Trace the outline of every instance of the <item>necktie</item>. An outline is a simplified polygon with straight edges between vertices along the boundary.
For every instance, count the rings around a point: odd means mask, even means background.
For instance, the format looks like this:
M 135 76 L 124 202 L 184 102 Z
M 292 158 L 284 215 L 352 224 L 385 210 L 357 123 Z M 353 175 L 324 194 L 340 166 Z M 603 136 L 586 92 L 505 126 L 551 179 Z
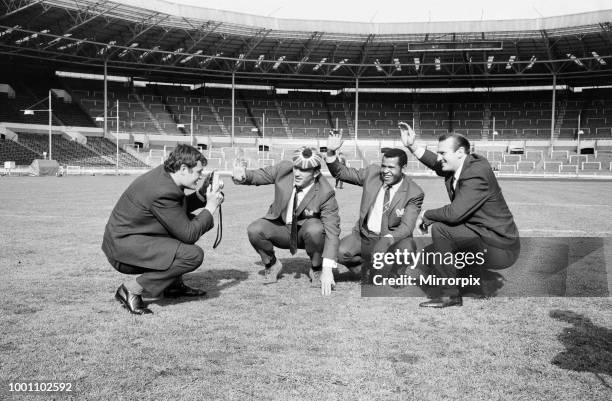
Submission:
M 381 219 L 381 228 L 380 232 L 382 236 L 384 231 L 388 230 L 388 214 L 390 207 L 390 186 L 386 186 L 384 194 L 383 203 L 383 209 Z
M 297 218 L 296 211 L 298 207 L 298 195 L 302 189 L 295 186 L 295 193 L 293 199 L 292 221 L 291 225 L 290 242 L 290 252 L 293 256 L 297 251 L 297 241 L 298 233 Z
M 454 185 L 455 179 L 454 174 L 451 178 L 450 183 L 450 197 L 451 201 L 454 200 L 455 194 L 455 190 Z

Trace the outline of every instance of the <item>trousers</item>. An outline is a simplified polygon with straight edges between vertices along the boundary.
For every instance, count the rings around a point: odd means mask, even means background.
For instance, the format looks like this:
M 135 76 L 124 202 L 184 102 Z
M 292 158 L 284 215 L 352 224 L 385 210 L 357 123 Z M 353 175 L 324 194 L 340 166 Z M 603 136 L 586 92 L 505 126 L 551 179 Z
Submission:
M 366 235 L 353 231 L 351 234 L 341 239 L 338 252 L 338 263 L 342 264 L 350 269 L 361 266 L 362 279 L 367 281 L 368 275 L 371 271 L 372 265 L 372 251 L 376 248 L 377 242 L 384 238 L 374 233 Z M 407 237 L 399 240 L 391 244 L 386 250 L 387 253 L 394 253 L 398 250 L 412 252 L 417 248 L 412 237 Z M 390 265 L 386 265 L 383 269 L 383 274 L 393 274 L 402 266 Z
M 425 249 L 429 251 L 444 255 L 449 253 L 455 255 L 454 260 L 447 258 L 436 258 L 432 264 L 426 267 L 429 273 L 435 273 L 438 277 L 447 278 L 454 278 L 458 276 L 465 276 L 472 271 L 476 275 L 482 274 L 483 270 L 498 270 L 507 268 L 513 265 L 519 257 L 520 251 L 520 245 L 518 238 L 513 245 L 506 248 L 495 247 L 487 244 L 483 238 L 463 224 L 454 226 L 450 226 L 436 221 L 431 226 L 432 244 Z M 446 296 L 454 296 L 459 295 L 460 291 L 459 287 L 452 285 L 441 285 L 438 289 L 438 294 Z M 482 259 L 469 263 L 461 262 L 457 256 L 465 257 L 466 252 L 473 254 L 481 253 Z
M 280 220 L 273 221 L 261 218 L 253 222 L 248 226 L 247 231 L 248 237 L 251 244 L 260 256 L 263 263 L 268 265 L 274 255 L 274 246 L 283 249 L 289 249 L 290 245 L 290 226 L 285 224 Z M 324 226 L 319 219 L 308 219 L 300 226 L 298 226 L 298 249 L 305 249 L 308 255 L 311 260 L 312 266 L 318 267 L 322 266 L 322 256 L 325 240 Z
M 109 259 L 112 266 L 118 271 L 125 274 L 141 274 L 135 279 L 141 287 L 154 297 L 159 296 L 163 291 L 177 280 L 181 279 L 182 275 L 196 270 L 202 263 L 204 259 L 204 253 L 200 246 L 180 243 L 175 254 L 174 260 L 168 269 L 164 270 L 154 270 L 132 265 Z

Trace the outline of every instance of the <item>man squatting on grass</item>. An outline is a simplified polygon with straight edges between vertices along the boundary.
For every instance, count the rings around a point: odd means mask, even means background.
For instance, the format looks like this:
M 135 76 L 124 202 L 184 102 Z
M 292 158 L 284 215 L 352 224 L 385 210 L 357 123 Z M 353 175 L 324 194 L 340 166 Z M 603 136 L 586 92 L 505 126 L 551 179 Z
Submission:
M 209 176 L 198 190 L 197 184 L 207 163 L 206 159 L 195 147 L 179 144 L 164 163 L 137 178 L 121 196 L 112 212 L 105 229 L 102 248 L 112 266 L 123 274 L 140 274 L 135 279 L 127 280 L 118 288 L 115 297 L 130 313 L 137 314 L 153 313 L 143 304 L 141 296 L 145 291 L 154 298 L 163 293 L 166 297 L 189 296 L 204 296 L 206 292 L 185 286 L 181 276 L 196 269 L 202 264 L 204 257 L 203 250 L 195 244 L 203 234 L 213 227 L 213 214 L 224 198 L 220 191 L 222 183 L 213 191 Z M 184 189 L 197 189 L 194 193 L 185 196 Z M 191 212 L 203 208 L 199 215 L 193 216 Z
M 284 161 L 269 167 L 253 170 L 246 170 L 240 163 L 234 167 L 233 178 L 235 183 L 245 185 L 265 185 L 274 184 L 275 188 L 274 200 L 265 216 L 252 222 L 247 229 L 249 241 L 260 256 L 266 270 L 268 283 L 276 282 L 282 270 L 282 263 L 275 257 L 274 248 L 290 249 L 292 256 L 298 249 L 305 249 L 311 261 L 309 276 L 312 282 L 316 284 L 320 279 L 322 295 L 329 295 L 335 283 L 332 270 L 336 265 L 340 228 L 340 219 L 334 190 L 320 171 L 322 160 L 316 150 L 306 147 L 302 147 L 294 152 L 292 161 Z
M 385 253 L 394 253 L 399 250 L 411 252 L 416 249 L 412 237 L 424 197 L 423 191 L 411 178 L 404 174 L 407 163 L 407 156 L 404 150 L 394 148 L 386 150 L 383 155 L 381 165 L 373 164 L 365 168 L 359 169 L 347 167 L 338 160 L 336 152 L 342 145 L 342 134 L 332 131 L 328 137 L 326 162 L 330 172 L 338 180 L 363 187 L 360 208 L 359 218 L 352 232 L 341 240 L 338 253 L 339 261 L 355 274 L 361 269 L 362 280 L 369 283 L 373 258 Z M 394 273 L 388 270 L 399 268 L 395 263 L 387 267 L 387 273 Z
M 520 253 L 519 233 L 496 178 L 488 161 L 482 155 L 470 153 L 470 143 L 464 136 L 454 133 L 443 135 L 439 138 L 437 154 L 415 144 L 416 134 L 408 124 L 399 122 L 402 143 L 425 165 L 445 179 L 445 186 L 451 203 L 440 208 L 425 211 L 416 223 L 424 233 L 431 225 L 432 244 L 429 251 L 444 254 L 448 252 L 457 254 L 468 252 L 485 255 L 483 263 L 474 263 L 475 273 L 485 273 L 487 268 L 493 270 L 507 268 L 514 264 Z M 431 300 L 420 304 L 423 307 L 435 307 L 440 308 L 455 305 L 462 306 L 462 301 L 459 286 L 446 284 L 439 287 Z M 462 266 L 439 260 L 433 263 L 433 270 L 440 278 L 453 279 L 457 277 L 457 270 Z

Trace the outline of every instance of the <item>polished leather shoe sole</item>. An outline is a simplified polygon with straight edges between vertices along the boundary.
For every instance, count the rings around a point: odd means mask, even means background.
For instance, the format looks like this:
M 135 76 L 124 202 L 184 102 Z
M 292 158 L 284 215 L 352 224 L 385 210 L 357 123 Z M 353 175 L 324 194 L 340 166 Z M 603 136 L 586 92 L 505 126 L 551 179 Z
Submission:
M 129 292 L 124 288 L 120 287 L 117 291 L 115 295 L 115 299 L 121 303 L 122 307 L 128 310 L 132 314 L 138 315 L 149 314 L 153 313 L 149 308 L 142 306 L 138 306 L 130 305 L 129 301 L 121 294 L 122 291 L 126 293 L 129 298 Z
M 443 308 L 453 306 L 463 306 L 462 297 L 452 297 L 450 298 L 438 298 L 427 301 L 419 304 L 419 307 L 436 308 Z

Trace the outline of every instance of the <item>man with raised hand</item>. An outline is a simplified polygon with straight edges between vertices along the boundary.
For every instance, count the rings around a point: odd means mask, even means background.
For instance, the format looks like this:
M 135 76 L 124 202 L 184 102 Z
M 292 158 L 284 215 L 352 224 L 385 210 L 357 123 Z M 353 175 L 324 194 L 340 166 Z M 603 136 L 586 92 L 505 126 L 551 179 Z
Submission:
M 344 265 L 355 274 L 361 269 L 362 278 L 366 279 L 368 272 L 362 266 L 371 264 L 371 259 L 375 254 L 386 253 L 394 253 L 398 250 L 411 252 L 415 250 L 412 236 L 424 197 L 422 189 L 409 177 L 405 173 L 407 162 L 407 155 L 403 150 L 395 148 L 389 149 L 383 153 L 381 166 L 374 164 L 362 169 L 351 168 L 344 165 L 337 159 L 336 152 L 343 144 L 342 134 L 332 131 L 328 137 L 326 162 L 330 172 L 335 178 L 345 182 L 363 187 L 359 218 L 351 234 L 341 240 L 339 248 L 339 263 Z
M 266 269 L 266 280 L 270 283 L 276 282 L 282 270 L 282 263 L 275 257 L 274 247 L 289 249 L 292 255 L 299 249 L 305 249 L 311 261 L 309 276 L 313 283 L 320 279 L 322 295 L 329 295 L 335 283 L 332 269 L 336 267 L 336 262 L 340 229 L 339 224 L 340 220 L 334 190 L 321 174 L 321 157 L 315 150 L 308 147 L 302 147 L 294 152 L 292 161 L 282 161 L 275 165 L 260 169 L 248 170 L 240 163 L 234 164 L 233 179 L 235 183 L 245 185 L 275 185 L 275 198 L 266 215 L 250 224 L 247 229 L 249 241 L 258 253 Z
M 214 225 L 212 214 L 223 201 L 223 195 L 220 191 L 221 185 L 213 189 L 207 181 L 198 190 L 197 186 L 202 177 L 203 169 L 208 160 L 195 147 L 179 144 L 163 164 L 136 178 L 119 199 L 109 218 L 103 237 L 102 249 L 111 265 L 121 273 L 140 276 L 127 280 L 118 288 L 115 297 L 130 313 L 139 315 L 153 313 L 144 305 L 141 295 L 145 292 L 155 298 L 163 293 L 166 297 L 205 296 L 207 292 L 186 286 L 181 276 L 196 269 L 203 263 L 204 251 L 194 243 Z M 197 190 L 189 195 L 185 195 L 184 189 Z M 196 216 L 191 213 L 202 208 Z
M 450 253 L 456 255 L 469 253 L 484 256 L 484 260 L 480 259 L 474 265 L 477 271 L 484 269 L 502 269 L 513 265 L 520 253 L 519 233 L 496 178 L 488 161 L 483 156 L 471 153 L 469 140 L 456 132 L 440 136 L 436 154 L 416 144 L 416 133 L 405 121 L 398 124 L 400 129 L 402 142 L 420 161 L 445 179 L 445 186 L 451 203 L 442 207 L 425 211 L 417 223 L 421 230 L 425 233 L 430 226 L 433 244 L 431 248 L 434 252 L 442 254 Z M 442 284 L 431 300 L 420 304 L 420 306 L 440 308 L 456 305 L 461 307 L 462 301 L 459 286 L 450 284 Z M 446 283 L 452 283 L 457 276 L 457 269 L 465 268 L 464 264 L 437 262 L 432 267 L 437 276 L 446 280 Z

